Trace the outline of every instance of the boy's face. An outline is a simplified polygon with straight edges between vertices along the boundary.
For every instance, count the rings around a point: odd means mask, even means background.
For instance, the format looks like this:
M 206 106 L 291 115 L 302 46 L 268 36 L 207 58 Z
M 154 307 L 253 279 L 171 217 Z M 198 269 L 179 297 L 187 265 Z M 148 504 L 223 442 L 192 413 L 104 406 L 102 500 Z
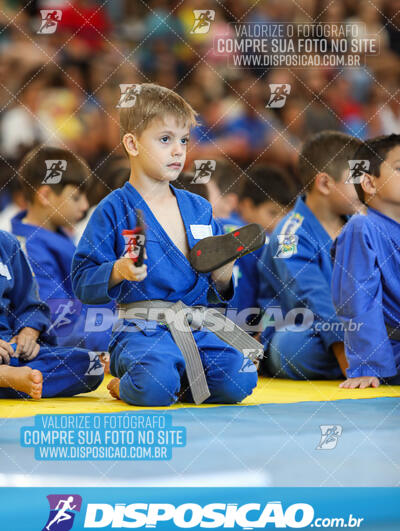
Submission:
M 207 189 L 208 193 L 208 200 L 212 206 L 213 212 L 213 216 L 216 218 L 228 218 L 237 207 L 238 202 L 238 198 L 237 194 L 233 193 L 228 193 L 222 194 L 218 186 L 214 180 L 210 179 L 206 184 Z
M 361 210 L 362 208 L 362 204 L 359 199 L 353 183 L 346 183 L 350 173 L 350 169 L 344 169 L 338 182 L 333 180 L 333 184 L 330 190 L 330 202 L 337 215 L 351 215 Z
M 69 184 L 63 188 L 62 193 L 57 195 L 53 190 L 49 193 L 47 198 L 50 209 L 50 215 L 55 226 L 73 226 L 83 218 L 89 206 L 87 199 L 86 194 L 79 190 L 77 186 Z
M 271 200 L 267 200 L 257 206 L 250 198 L 244 198 L 240 203 L 240 212 L 247 223 L 259 223 L 263 228 L 269 232 L 272 232 L 281 219 L 286 215 L 288 208 L 278 203 Z
M 173 181 L 178 177 L 182 170 L 186 159 L 187 146 L 189 139 L 189 125 L 183 125 L 177 122 L 174 116 L 168 115 L 162 120 L 153 120 L 137 139 L 138 143 L 138 153 L 135 157 L 135 164 L 139 165 L 140 169 L 146 176 L 158 181 Z
M 375 179 L 376 195 L 380 200 L 389 203 L 400 204 L 400 144 L 388 152 L 386 157 L 380 166 L 380 174 L 379 178 Z

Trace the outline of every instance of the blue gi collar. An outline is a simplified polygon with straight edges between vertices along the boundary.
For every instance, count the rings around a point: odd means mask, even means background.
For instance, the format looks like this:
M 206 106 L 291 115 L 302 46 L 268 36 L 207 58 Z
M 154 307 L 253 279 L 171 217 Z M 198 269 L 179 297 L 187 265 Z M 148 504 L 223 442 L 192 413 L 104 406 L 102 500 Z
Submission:
M 17 214 L 13 217 L 11 221 L 12 233 L 17 236 L 21 236 L 27 238 L 34 236 L 44 236 L 48 242 L 55 241 L 59 243 L 61 237 L 64 242 L 66 237 L 70 243 L 74 246 L 72 239 L 65 230 L 61 227 L 58 228 L 56 232 L 51 231 L 42 227 L 23 222 L 23 219 L 27 216 L 27 211 L 22 211 Z
M 305 203 L 306 196 L 302 195 L 297 198 L 294 208 L 290 215 L 296 212 L 303 216 L 304 220 L 302 224 L 303 230 L 309 234 L 311 239 L 332 243 L 332 239 L 318 219 L 311 210 Z

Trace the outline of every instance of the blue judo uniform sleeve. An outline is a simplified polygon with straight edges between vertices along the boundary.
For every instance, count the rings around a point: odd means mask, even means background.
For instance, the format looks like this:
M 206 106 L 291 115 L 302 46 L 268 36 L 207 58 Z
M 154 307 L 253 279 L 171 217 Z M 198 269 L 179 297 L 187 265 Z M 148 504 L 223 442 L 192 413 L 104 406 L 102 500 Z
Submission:
M 2 233 L 0 243 L 10 253 L 7 260 L 0 265 L 3 270 L 0 274 L 2 287 L 2 307 L 6 309 L 7 317 L 2 315 L 2 323 L 8 330 L 9 340 L 13 336 L 18 334 L 23 327 L 30 327 L 36 329 L 43 335 L 50 325 L 50 314 L 48 306 L 39 300 L 37 286 L 32 277 L 32 272 L 26 259 L 18 243 L 12 236 L 7 233 Z
M 79 243 L 73 260 L 72 277 L 74 292 L 86 304 L 101 304 L 115 299 L 119 304 L 149 300 L 181 301 L 189 306 L 227 303 L 217 291 L 210 275 L 195 272 L 188 259 L 174 244 L 138 191 L 128 182 L 121 189 L 114 191 L 101 202 L 93 213 Z M 110 346 L 111 361 L 110 368 L 112 374 L 120 379 L 120 396 L 127 403 L 143 406 L 155 406 L 168 405 L 176 401 L 180 395 L 186 401 L 192 401 L 185 374 L 185 362 L 167 327 L 156 322 L 139 319 L 120 320 L 114 329 Z M 242 369 L 245 360 L 242 353 L 223 342 L 207 329 L 193 330 L 193 335 L 201 357 L 211 395 L 208 402 L 231 403 L 239 402 L 252 391 L 257 381 L 256 369 Z M 135 211 L 138 207 L 142 211 L 146 228 L 147 276 L 142 282 L 124 281 L 110 289 L 109 280 L 115 262 L 125 254 L 125 244 L 122 234 L 123 230 L 135 228 L 137 223 Z M 213 221 L 211 205 L 201 197 L 171 186 L 179 207 L 190 249 L 203 237 L 220 234 L 223 230 Z
M 367 216 L 356 215 L 352 218 L 335 243 L 334 252 L 335 257 L 332 281 L 333 300 L 338 314 L 345 324 L 345 335 L 344 339 L 346 355 L 349 365 L 347 372 L 347 377 L 374 376 L 381 378 L 388 378 L 398 375 L 400 362 L 400 343 L 389 339 L 386 329 L 386 323 L 396 328 L 400 319 L 399 267 L 400 263 L 398 250 L 400 241 L 400 225 L 370 208 Z
M 0 302 L 2 309 L 0 316 L 0 338 L 8 342 L 25 327 L 34 328 L 40 332 L 39 340 L 40 348 L 39 352 L 35 359 L 25 362 L 18 358 L 12 357 L 9 364 L 16 367 L 28 366 L 41 371 L 43 375 L 43 397 L 71 396 L 93 390 L 102 382 L 104 372 L 96 354 L 80 348 L 65 348 L 55 346 L 56 338 L 54 334 L 48 333 L 50 325 L 50 312 L 48 306 L 39 299 L 37 286 L 26 258 L 16 238 L 8 233 L 0 230 Z M 24 397 L 23 393 L 7 388 L 0 388 L 0 398 L 15 398 Z

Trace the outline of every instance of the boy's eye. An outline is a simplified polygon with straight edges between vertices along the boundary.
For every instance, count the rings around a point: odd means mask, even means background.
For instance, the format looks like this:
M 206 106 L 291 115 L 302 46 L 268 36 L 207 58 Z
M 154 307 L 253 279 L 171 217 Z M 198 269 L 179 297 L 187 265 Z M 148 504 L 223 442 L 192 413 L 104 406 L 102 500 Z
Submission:
M 185 138 L 181 139 L 182 144 L 187 144 L 189 142 L 189 138 Z
M 160 139 L 162 143 L 166 143 L 169 139 L 169 136 L 162 136 L 164 137 L 160 137 L 162 138 Z

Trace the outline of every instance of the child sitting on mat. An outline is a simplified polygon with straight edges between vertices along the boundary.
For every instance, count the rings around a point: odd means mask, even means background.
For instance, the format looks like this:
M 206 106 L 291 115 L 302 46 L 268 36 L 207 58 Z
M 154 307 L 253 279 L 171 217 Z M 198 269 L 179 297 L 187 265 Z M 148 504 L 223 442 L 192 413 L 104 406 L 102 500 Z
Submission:
M 332 265 L 330 251 L 332 243 L 347 221 L 347 216 L 353 214 L 360 205 L 354 188 L 345 183 L 349 174 L 349 161 L 360 142 L 356 139 L 337 131 L 324 131 L 310 137 L 303 145 L 299 158 L 299 175 L 304 185 L 305 195 L 299 197 L 293 209 L 275 228 L 258 264 L 260 277 L 260 302 L 265 312 L 263 322 L 265 328 L 261 337 L 267 354 L 263 361 L 264 369 L 274 377 L 297 379 L 340 379 L 344 373 L 346 363 L 343 342 L 343 333 L 332 302 L 331 287 Z
M 265 244 L 268 244 L 271 232 L 289 209 L 289 205 L 294 202 L 296 198 L 293 186 L 288 175 L 278 167 L 261 163 L 253 166 L 248 173 L 242 180 L 239 195 L 236 218 L 218 219 L 218 222 L 222 224 L 224 232 L 228 233 L 247 223 L 258 223 L 266 230 L 267 236 Z M 255 251 L 237 260 L 233 270 L 235 285 L 235 296 L 229 305 L 238 312 L 235 322 L 250 332 L 259 332 L 258 325 L 260 318 L 260 311 L 259 307 L 260 299 L 259 289 L 260 285 L 258 266 L 264 246 Z
M 333 273 L 333 299 L 337 314 L 345 324 L 344 340 L 346 356 L 348 361 L 347 380 L 340 385 L 345 388 L 355 388 L 378 387 L 381 382 L 400 385 L 400 285 L 399 280 L 400 258 L 400 136 L 395 134 L 369 140 L 362 144 L 352 158 L 359 163 L 360 171 L 354 179 L 354 185 L 360 199 L 368 208 L 366 216 L 362 215 L 353 216 L 335 243 L 335 259 Z
M 215 323 L 221 318 L 221 312 L 212 312 L 209 305 L 227 302 L 233 295 L 232 270 L 234 259 L 263 245 L 265 235 L 259 226 L 253 225 L 240 229 L 237 234 L 211 237 L 221 232 L 212 218 L 211 205 L 202 197 L 170 185 L 183 170 L 191 125 L 195 124 L 195 112 L 185 100 L 169 89 L 152 84 L 132 85 L 125 99 L 130 105 L 121 105 L 120 118 L 123 144 L 130 160 L 131 170 L 130 179 L 122 188 L 112 192 L 96 208 L 78 245 L 72 268 L 72 279 L 75 292 L 82 302 L 89 304 L 102 304 L 114 299 L 118 302 L 122 319 L 118 328 L 114 329 L 109 349 L 111 354 L 111 373 L 116 377 L 109 385 L 110 394 L 130 404 L 145 406 L 168 406 L 178 399 L 200 403 L 238 403 L 251 393 L 257 382 L 257 373 L 250 356 L 252 349 L 259 350 L 260 344 L 222 316 L 222 326 L 210 327 L 209 319 Z M 146 229 L 147 265 L 136 266 L 128 255 L 122 232 L 135 230 L 138 224 L 138 212 L 140 208 Z
M 91 185 L 91 172 L 86 163 L 71 151 L 58 147 L 40 146 L 30 151 L 24 158 L 18 170 L 24 195 L 27 201 L 27 209 L 19 213 L 11 220 L 12 232 L 17 238 L 26 254 L 38 285 L 40 298 L 47 303 L 51 311 L 52 327 L 57 337 L 58 345 L 80 347 L 99 352 L 107 352 L 113 323 L 113 308 L 90 308 L 81 304 L 75 297 L 73 293 L 70 275 L 72 260 L 76 247 L 69 233 L 88 208 L 86 193 Z M 99 315 L 102 319 L 101 326 L 95 327 Z
M 26 258 L 16 238 L 5 231 L 0 231 L 0 300 L 2 310 L 0 314 L 0 398 L 19 398 L 30 397 L 36 399 L 43 397 L 67 397 L 91 391 L 97 388 L 103 380 L 104 371 L 96 353 L 79 348 L 57 347 L 54 334 L 49 334 L 50 320 L 49 307 L 38 298 L 37 286 Z

